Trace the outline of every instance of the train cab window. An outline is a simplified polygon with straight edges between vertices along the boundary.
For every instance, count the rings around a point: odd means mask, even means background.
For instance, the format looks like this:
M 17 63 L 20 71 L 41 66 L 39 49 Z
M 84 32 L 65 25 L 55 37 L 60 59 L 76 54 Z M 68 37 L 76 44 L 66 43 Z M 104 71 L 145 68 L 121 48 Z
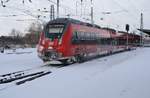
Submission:
M 48 37 L 51 41 L 54 41 L 55 38 L 58 38 L 60 40 L 63 33 L 64 27 L 64 25 L 51 25 L 47 26 L 45 33 L 47 34 L 45 34 L 47 38 Z

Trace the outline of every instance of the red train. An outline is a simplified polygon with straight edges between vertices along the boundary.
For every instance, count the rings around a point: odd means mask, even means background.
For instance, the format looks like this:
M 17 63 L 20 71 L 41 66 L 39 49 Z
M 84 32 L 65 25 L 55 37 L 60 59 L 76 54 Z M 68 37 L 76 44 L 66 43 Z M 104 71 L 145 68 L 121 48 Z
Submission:
M 139 44 L 139 36 L 134 34 L 129 34 L 125 32 L 120 32 L 122 31 L 117 32 L 113 29 L 106 28 L 102 28 L 97 25 L 94 25 L 76 20 L 68 18 L 59 18 L 49 22 L 44 28 L 43 32 L 41 32 L 40 38 L 38 46 L 38 56 L 44 61 L 56 60 L 64 63 L 75 62 L 80 62 L 84 60 L 87 57 L 93 56 L 106 54 L 110 54 L 114 52 L 124 51 L 124 50 L 133 48 L 138 42 Z M 128 42 L 127 40 L 128 37 Z

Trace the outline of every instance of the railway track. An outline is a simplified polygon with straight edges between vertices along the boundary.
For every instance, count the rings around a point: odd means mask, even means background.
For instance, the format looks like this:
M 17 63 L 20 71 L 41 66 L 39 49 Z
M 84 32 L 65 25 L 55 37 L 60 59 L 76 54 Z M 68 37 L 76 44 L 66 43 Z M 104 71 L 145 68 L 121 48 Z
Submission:
M 4 85 L 7 84 L 11 84 L 20 85 L 26 83 L 26 82 L 34 80 L 41 77 L 52 73 L 59 68 L 61 68 L 72 64 L 62 65 L 64 64 L 51 64 L 51 62 L 47 62 L 43 64 L 33 68 L 22 70 L 18 71 L 5 74 L 0 75 L 0 86 L 4 84 Z M 87 59 L 86 61 L 91 60 L 94 58 L 90 58 L 91 59 Z M 3 88 L 1 89 L 0 87 L 0 92 Z M 96 57 L 95 58 L 100 58 L 98 57 L 100 56 Z M 104 57 L 103 55 L 102 57 Z
M 32 81 L 33 80 L 49 74 L 53 72 L 51 71 L 53 71 L 59 68 L 64 67 L 64 65 L 59 65 L 59 67 L 56 63 L 56 66 L 51 66 L 51 63 L 49 62 L 45 63 L 44 64 L 37 67 L 32 68 L 19 71 L 9 73 L 1 75 L 0 76 L 0 85 L 3 84 L 8 84 L 13 82 L 14 84 L 14 81 L 16 85 L 20 85 L 29 81 Z

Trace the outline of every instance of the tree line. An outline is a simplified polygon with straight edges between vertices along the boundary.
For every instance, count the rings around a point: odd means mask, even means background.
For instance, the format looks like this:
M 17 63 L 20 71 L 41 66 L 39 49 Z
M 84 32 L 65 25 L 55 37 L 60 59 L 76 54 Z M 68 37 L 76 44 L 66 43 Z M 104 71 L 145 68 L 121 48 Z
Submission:
M 42 24 L 35 22 L 36 23 L 32 23 L 29 27 L 27 31 L 29 33 L 23 33 L 20 31 L 16 29 L 12 29 L 10 33 L 9 32 L 8 36 L 0 36 L 0 47 L 10 47 L 12 45 L 28 46 L 30 46 L 35 47 L 38 43 L 39 38 L 40 36 L 40 32 L 42 32 L 43 24 Z

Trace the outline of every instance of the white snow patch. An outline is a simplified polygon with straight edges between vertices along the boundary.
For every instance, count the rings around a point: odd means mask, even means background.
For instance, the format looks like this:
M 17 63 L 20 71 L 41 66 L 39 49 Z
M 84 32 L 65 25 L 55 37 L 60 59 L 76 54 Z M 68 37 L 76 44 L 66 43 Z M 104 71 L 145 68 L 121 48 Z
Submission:
M 3 90 L 0 91 L 0 98 L 56 98 L 150 98 L 150 92 L 149 94 L 150 88 L 150 68 L 149 64 L 150 52 L 150 48 L 139 48 L 139 49 L 132 51 L 117 54 L 97 59 L 80 64 L 73 64 L 73 65 L 57 69 L 50 74 L 46 76 L 37 79 L 33 81 L 31 81 L 19 86 L 13 86 L 7 89 Z M 4 60 L 4 61 L 0 60 L 0 74 L 7 72 L 23 69 L 29 67 L 33 67 L 37 64 L 43 63 L 40 60 L 37 56 L 35 49 L 30 49 L 34 52 L 30 54 L 26 54 L 18 55 L 14 54 L 12 55 L 0 54 L 0 58 Z M 1 89 L 1 84 L 0 87 Z

